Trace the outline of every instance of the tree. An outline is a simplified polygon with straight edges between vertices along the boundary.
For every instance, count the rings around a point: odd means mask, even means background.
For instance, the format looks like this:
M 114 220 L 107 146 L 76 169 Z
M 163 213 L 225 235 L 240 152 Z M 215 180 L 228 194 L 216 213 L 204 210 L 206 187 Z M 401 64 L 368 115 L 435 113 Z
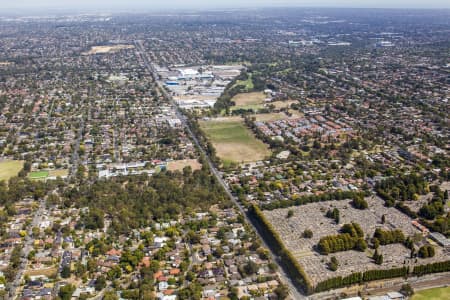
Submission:
M 239 300 L 238 293 L 239 295 L 238 289 L 236 287 L 232 287 L 229 291 L 228 295 L 227 295 L 230 299 L 231 300 Z
M 69 285 L 65 285 L 61 287 L 60 286 L 59 294 L 58 292 L 59 297 L 63 300 L 70 300 L 76 288 L 74 285 L 68 284 Z
M 100 291 L 103 290 L 106 286 L 106 280 L 105 276 L 101 275 L 96 279 L 95 284 L 95 289 L 96 291 Z
M 308 229 L 305 229 L 303 233 L 302 232 L 302 237 L 304 238 L 308 238 L 308 239 L 313 237 L 313 233 L 312 230 Z
M 294 214 L 294 212 L 291 208 L 290 210 L 288 210 L 287 214 L 287 218 L 291 218 Z
M 433 246 L 429 245 L 425 245 L 421 247 L 418 252 L 419 257 L 423 258 L 434 257 L 435 253 L 435 250 Z
M 328 265 L 330 270 L 332 271 L 336 271 L 338 268 L 338 261 L 334 255 L 333 258 L 332 256 Z
M 61 273 L 61 277 L 64 278 L 69 278 L 71 273 L 70 266 L 66 265 L 62 268 Z
M 340 213 L 338 209 L 336 208 L 332 209 L 334 210 L 328 210 L 326 214 L 326 217 L 333 219 L 334 219 L 336 224 L 339 224 L 340 218 Z
M 274 291 L 278 298 L 279 299 L 286 299 L 289 293 L 289 290 L 287 286 L 283 284 L 280 284 Z
M 256 274 L 259 268 L 257 264 L 255 262 L 251 261 L 250 261 L 245 265 L 244 266 L 243 270 L 245 274 L 249 275 Z
M 352 201 L 351 204 L 354 208 L 362 210 L 368 208 L 368 204 L 366 200 L 361 196 L 362 197 L 357 196 L 359 197 L 355 197 Z
M 378 250 L 376 249 L 374 254 L 373 257 L 374 260 L 376 264 L 381 265 L 383 262 L 383 255 L 378 253 Z
M 400 288 L 400 293 L 401 293 L 406 296 L 409 297 L 411 297 L 414 293 L 414 291 L 410 284 L 407 283 L 407 284 L 402 285 L 401 290 Z

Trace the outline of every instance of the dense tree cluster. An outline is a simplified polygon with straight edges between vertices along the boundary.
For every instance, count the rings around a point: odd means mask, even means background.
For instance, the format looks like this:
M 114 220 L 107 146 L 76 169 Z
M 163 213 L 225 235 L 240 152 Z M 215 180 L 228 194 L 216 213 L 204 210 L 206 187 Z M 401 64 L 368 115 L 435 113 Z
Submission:
M 429 220 L 434 220 L 436 217 L 441 216 L 445 213 L 445 209 L 444 208 L 445 204 L 448 199 L 448 193 L 447 191 L 443 192 L 440 188 L 436 186 L 432 186 L 430 189 L 434 193 L 433 197 L 429 203 L 423 205 L 418 212 L 419 216 Z
M 181 213 L 191 210 L 207 209 L 213 204 L 221 204 L 230 205 L 222 188 L 208 170 L 204 168 L 193 172 L 162 172 L 151 177 L 144 175 L 129 177 L 118 177 L 108 180 L 98 180 L 89 185 L 81 185 L 68 190 L 63 196 L 78 207 L 89 207 L 89 213 L 82 216 L 80 224 L 93 229 L 102 226 L 101 211 L 111 219 L 111 229 L 120 233 L 126 233 L 133 229 L 148 226 L 154 219 L 173 218 Z
M 386 179 L 378 183 L 375 187 L 375 189 L 378 195 L 385 200 L 387 206 L 394 206 L 396 201 L 404 201 L 413 200 L 417 199 L 417 195 L 422 195 L 430 191 L 429 190 L 428 184 L 425 180 L 424 177 L 417 174 L 411 174 L 398 177 L 394 177 Z
M 379 228 L 377 228 L 374 233 L 373 239 L 375 239 L 382 245 L 392 244 L 397 243 L 404 243 L 405 241 L 405 237 L 402 231 L 398 229 L 390 231 L 386 231 Z
M 331 235 L 322 237 L 319 242 L 317 246 L 320 253 L 326 255 L 332 253 L 343 251 L 352 250 L 364 251 L 368 247 L 363 237 L 364 234 L 359 225 L 355 223 L 350 224 L 344 224 L 342 229 L 342 233 L 335 235 Z
M 434 257 L 435 253 L 435 250 L 433 246 L 429 245 L 425 245 L 421 247 L 420 248 L 418 252 L 419 257 L 423 258 Z
M 354 208 L 362 210 L 368 208 L 368 204 L 366 200 L 361 196 L 357 196 L 359 197 L 355 197 L 351 202 L 351 204 Z

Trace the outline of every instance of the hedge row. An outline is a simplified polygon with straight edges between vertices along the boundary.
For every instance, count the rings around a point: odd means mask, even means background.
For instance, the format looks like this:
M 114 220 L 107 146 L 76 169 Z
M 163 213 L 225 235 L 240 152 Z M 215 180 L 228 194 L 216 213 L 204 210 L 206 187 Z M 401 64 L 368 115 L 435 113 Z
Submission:
M 261 226 L 265 236 L 269 241 L 272 248 L 276 254 L 281 257 L 288 272 L 292 279 L 293 277 L 296 283 L 302 288 L 305 293 L 310 294 L 314 291 L 313 287 L 309 279 L 301 266 L 296 259 L 292 255 L 290 251 L 285 247 L 283 242 L 279 235 L 274 229 L 271 223 L 267 220 L 262 212 L 257 205 L 252 204 L 249 209 L 249 213 L 254 219 Z
M 412 273 L 417 276 L 421 276 L 427 274 L 445 272 L 450 271 L 450 259 L 449 261 L 439 262 L 434 263 L 425 265 L 415 266 Z
M 315 288 L 314 292 L 320 292 L 324 291 L 343 287 L 348 286 L 354 284 L 359 284 L 365 282 L 376 280 L 392 278 L 399 277 L 403 277 L 407 275 L 409 270 L 406 266 L 401 268 L 397 268 L 385 270 L 370 270 L 363 273 L 359 272 L 355 273 L 345 277 L 340 276 L 328 279 L 317 284 Z

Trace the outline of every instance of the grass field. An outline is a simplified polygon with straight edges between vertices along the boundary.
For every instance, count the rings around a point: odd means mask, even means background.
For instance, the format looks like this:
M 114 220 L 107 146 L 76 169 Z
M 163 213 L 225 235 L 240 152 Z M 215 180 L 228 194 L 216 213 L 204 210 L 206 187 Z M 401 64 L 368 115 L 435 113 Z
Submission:
M 17 176 L 20 171 L 23 167 L 24 161 L 12 160 L 2 160 L 4 161 L 0 161 L 0 181 L 4 180 L 7 181 L 12 177 Z
M 199 163 L 197 159 L 186 159 L 184 160 L 179 160 L 171 161 L 167 163 L 167 170 L 172 171 L 182 171 L 184 167 L 189 166 L 191 167 L 193 171 L 201 169 L 202 165 Z
M 253 89 L 254 87 L 253 81 L 252 78 L 252 74 L 250 73 L 247 80 L 237 80 L 233 87 L 240 85 L 243 85 L 247 91 Z
M 261 160 L 270 155 L 271 153 L 266 144 L 256 138 L 244 124 L 242 118 L 238 117 L 230 117 L 226 118 L 220 118 L 212 120 L 200 122 L 200 126 L 215 147 L 217 156 L 224 162 L 233 162 L 237 163 Z
M 414 294 L 412 298 L 412 300 L 441 300 L 450 299 L 450 287 L 444 287 L 442 288 L 436 288 L 419 291 Z
M 264 101 L 266 97 L 264 93 L 262 92 L 253 92 L 251 93 L 241 93 L 236 95 L 231 99 L 235 104 L 235 106 L 240 107 L 238 106 L 256 105 L 260 105 L 264 104 Z
M 40 179 L 44 179 L 48 177 L 49 175 L 49 171 L 37 171 L 35 172 L 30 172 L 28 175 L 29 178 L 32 179 L 38 180 Z

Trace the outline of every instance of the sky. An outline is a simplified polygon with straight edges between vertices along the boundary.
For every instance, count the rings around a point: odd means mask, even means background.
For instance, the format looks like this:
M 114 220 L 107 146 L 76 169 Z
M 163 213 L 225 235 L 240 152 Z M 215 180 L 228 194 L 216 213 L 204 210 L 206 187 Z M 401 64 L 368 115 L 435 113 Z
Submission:
M 18 14 L 22 10 L 45 9 L 49 8 L 54 9 L 78 9 L 82 10 L 86 9 L 125 10 L 135 10 L 139 9 L 154 10 L 187 9 L 213 9 L 228 8 L 251 7 L 288 6 L 329 7 L 378 8 L 450 8 L 450 0 L 0 0 L 0 10 L 17 10 Z

